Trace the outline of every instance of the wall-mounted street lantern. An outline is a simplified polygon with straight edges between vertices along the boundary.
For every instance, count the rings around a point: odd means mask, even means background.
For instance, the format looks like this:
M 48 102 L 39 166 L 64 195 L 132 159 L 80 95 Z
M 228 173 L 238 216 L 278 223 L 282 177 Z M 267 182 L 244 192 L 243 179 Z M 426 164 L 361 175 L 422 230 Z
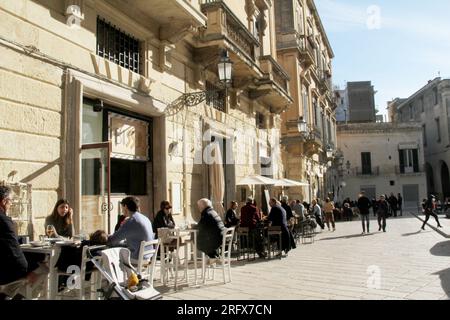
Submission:
M 303 117 L 300 117 L 297 124 L 298 130 L 303 136 L 307 136 L 309 134 L 308 130 L 308 126 L 306 121 L 305 121 Z
M 225 90 L 225 98 L 227 95 L 227 88 L 231 85 L 232 81 L 232 71 L 233 63 L 229 57 L 227 50 L 222 50 L 220 59 L 217 65 L 220 84 L 222 88 L 220 89 L 205 90 L 203 91 L 183 94 L 183 100 L 185 105 L 189 107 L 195 106 L 206 100 L 207 96 L 211 96 L 218 95 L 221 91 Z
M 331 159 L 333 156 L 333 149 L 329 144 L 326 149 L 326 153 L 327 159 Z

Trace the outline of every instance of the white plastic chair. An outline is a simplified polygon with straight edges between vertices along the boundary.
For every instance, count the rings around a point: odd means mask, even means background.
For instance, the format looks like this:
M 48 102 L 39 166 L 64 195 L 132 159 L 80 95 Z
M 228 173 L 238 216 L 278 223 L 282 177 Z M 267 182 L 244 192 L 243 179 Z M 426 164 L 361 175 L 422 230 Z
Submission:
M 68 268 L 67 272 L 57 272 L 57 276 L 74 276 L 73 280 L 75 281 L 75 288 L 67 288 L 62 292 L 57 294 L 58 297 L 62 298 L 65 294 L 74 290 L 78 290 L 78 297 L 81 301 L 86 299 L 86 295 L 85 293 L 87 288 L 90 288 L 90 298 L 95 300 L 96 294 L 96 290 L 99 285 L 99 278 L 96 270 L 87 271 L 87 263 L 91 260 L 88 256 L 88 252 L 92 252 L 98 250 L 106 248 L 106 245 L 94 245 L 92 246 L 84 246 L 82 249 L 82 256 L 80 268 L 80 274 L 74 274 L 75 269 Z M 91 274 L 90 280 L 85 280 L 86 274 Z M 91 259 L 101 260 L 101 256 L 96 256 Z
M 143 241 L 141 242 L 139 252 L 139 257 L 137 261 L 132 260 L 132 264 L 136 267 L 137 271 L 141 276 L 142 278 L 147 280 L 151 286 L 153 286 L 154 272 L 156 264 L 158 250 L 160 244 L 160 240 Z
M 203 283 L 207 282 L 206 281 L 206 275 L 207 267 L 213 271 L 213 281 L 214 279 L 214 269 L 221 268 L 223 272 L 223 280 L 226 284 L 226 274 L 225 270 L 227 267 L 229 279 L 229 283 L 232 281 L 231 270 L 231 254 L 232 250 L 235 227 L 231 228 L 227 228 L 223 235 L 220 255 L 218 259 L 211 259 L 204 253 L 202 253 L 202 259 L 203 263 L 202 268 L 202 273 Z M 209 275 L 209 269 L 208 272 Z
M 119 297 L 125 300 L 152 300 L 161 298 L 160 293 L 154 289 L 154 287 L 149 284 L 140 290 L 133 292 L 127 289 L 127 285 L 128 279 L 132 272 L 137 272 L 131 264 L 130 254 L 130 250 L 126 248 L 113 248 L 102 251 L 102 267 L 100 270 L 103 275 L 110 285 L 112 285 Z

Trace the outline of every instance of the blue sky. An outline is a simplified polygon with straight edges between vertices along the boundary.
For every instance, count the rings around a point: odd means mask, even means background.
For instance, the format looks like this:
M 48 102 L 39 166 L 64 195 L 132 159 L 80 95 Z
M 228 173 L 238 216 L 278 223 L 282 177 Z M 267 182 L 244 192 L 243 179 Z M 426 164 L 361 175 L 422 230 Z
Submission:
M 450 78 L 450 1 L 446 0 L 421 1 L 393 0 L 368 1 L 364 0 L 315 0 L 316 5 L 336 57 L 333 61 L 333 83 L 344 89 L 346 81 L 356 81 L 371 80 L 377 92 L 376 97 L 376 104 L 381 113 L 385 114 L 386 102 L 396 97 L 407 97 L 440 74 L 442 78 Z

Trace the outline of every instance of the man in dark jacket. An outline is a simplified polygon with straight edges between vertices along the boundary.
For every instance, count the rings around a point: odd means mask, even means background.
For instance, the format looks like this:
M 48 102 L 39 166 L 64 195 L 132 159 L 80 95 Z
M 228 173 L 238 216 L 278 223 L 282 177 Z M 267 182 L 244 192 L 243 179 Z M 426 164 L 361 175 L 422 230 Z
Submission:
M 23 280 L 23 283 L 16 287 L 10 292 L 17 292 L 20 286 L 25 286 L 27 283 L 32 284 L 36 283 L 39 279 L 39 275 L 33 272 L 31 272 L 39 267 L 38 262 L 29 263 L 26 258 L 20 247 L 12 219 L 6 215 L 12 203 L 12 190 L 8 187 L 0 186 L 0 257 L 2 257 L 2 261 L 0 264 L 0 285 L 4 285 L 11 284 L 19 280 Z M 5 293 L 9 294 L 8 286 L 5 286 Z
M 294 217 L 292 210 L 288 203 L 288 196 L 283 196 L 281 200 L 281 204 L 282 208 L 286 211 L 286 218 L 289 223 L 289 221 L 290 219 Z
M 210 200 L 206 199 L 200 199 L 197 204 L 202 217 L 200 219 L 197 226 L 198 227 L 197 248 L 203 252 L 211 258 L 218 258 L 219 256 L 218 250 L 222 243 L 222 236 L 226 229 L 222 220 L 215 210 L 212 208 L 212 204 Z
M 277 201 L 276 199 L 272 198 L 269 203 L 271 207 L 270 214 L 269 212 L 268 220 L 272 222 L 271 226 L 280 226 L 282 233 L 282 248 L 287 254 L 291 249 L 293 244 L 291 240 L 291 236 L 287 224 L 287 218 L 286 212 Z M 294 245 L 295 247 L 295 242 Z
M 366 226 L 367 228 L 367 233 L 370 233 L 370 214 L 369 210 L 371 206 L 371 202 L 370 199 L 365 196 L 365 192 L 361 191 L 359 198 L 357 202 L 357 206 L 359 210 L 361 217 L 363 232 L 364 235 L 366 232 Z
M 389 196 L 388 202 L 390 206 L 391 212 L 393 216 L 393 217 L 397 217 L 398 203 L 398 201 L 394 194 L 395 193 L 391 193 L 390 198 Z
M 386 233 L 386 220 L 389 214 L 390 208 L 389 209 L 389 204 L 386 200 L 385 196 L 382 195 L 377 205 L 377 210 L 378 220 L 379 230 L 380 232 L 382 228 L 384 233 L 385 231 Z

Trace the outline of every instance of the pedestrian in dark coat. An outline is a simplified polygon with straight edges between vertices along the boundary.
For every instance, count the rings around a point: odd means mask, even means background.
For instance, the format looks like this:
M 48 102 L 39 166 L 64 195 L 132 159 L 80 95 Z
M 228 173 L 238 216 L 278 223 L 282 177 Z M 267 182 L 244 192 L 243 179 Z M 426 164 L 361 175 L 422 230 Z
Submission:
M 403 210 L 402 212 L 403 208 L 403 199 L 400 193 L 398 193 L 397 199 L 398 203 L 397 205 L 399 212 L 400 216 L 402 216 Z
M 212 204 L 210 200 L 206 199 L 202 199 L 198 201 L 198 207 L 201 212 L 201 217 L 199 222 L 197 226 L 198 230 L 197 243 L 197 248 L 203 252 L 211 258 L 218 258 L 219 254 L 218 250 L 222 243 L 223 232 L 227 231 L 222 220 L 216 211 L 212 208 Z
M 430 216 L 433 216 L 437 222 L 438 228 L 442 228 L 435 210 L 436 210 L 436 204 L 435 197 L 431 195 L 428 199 L 424 204 L 424 213 L 426 217 L 426 218 L 422 226 L 422 230 L 425 230 L 425 226 L 430 218 Z
M 276 199 L 272 198 L 269 203 L 271 207 L 270 214 L 269 212 L 268 220 L 272 222 L 271 226 L 280 226 L 282 233 L 282 249 L 287 253 L 293 248 L 295 248 L 295 242 L 293 243 L 293 239 L 287 225 L 287 218 L 286 212 L 277 201 Z
M 388 217 L 390 209 L 389 206 L 388 202 L 386 200 L 385 196 L 380 196 L 380 199 L 377 204 L 377 210 L 378 220 L 379 230 L 380 232 L 382 228 L 384 233 L 385 231 L 386 233 L 386 220 Z
M 397 212 L 398 206 L 397 208 L 398 202 L 398 201 L 394 194 L 392 192 L 391 195 L 388 200 L 390 206 L 391 212 L 394 217 L 397 217 Z
M 367 233 L 370 233 L 370 216 L 369 218 L 370 213 L 369 210 L 371 206 L 371 202 L 370 199 L 365 196 L 365 192 L 361 190 L 360 196 L 357 202 L 357 206 L 359 210 L 361 217 L 363 232 L 363 234 L 365 234 L 367 228 Z

